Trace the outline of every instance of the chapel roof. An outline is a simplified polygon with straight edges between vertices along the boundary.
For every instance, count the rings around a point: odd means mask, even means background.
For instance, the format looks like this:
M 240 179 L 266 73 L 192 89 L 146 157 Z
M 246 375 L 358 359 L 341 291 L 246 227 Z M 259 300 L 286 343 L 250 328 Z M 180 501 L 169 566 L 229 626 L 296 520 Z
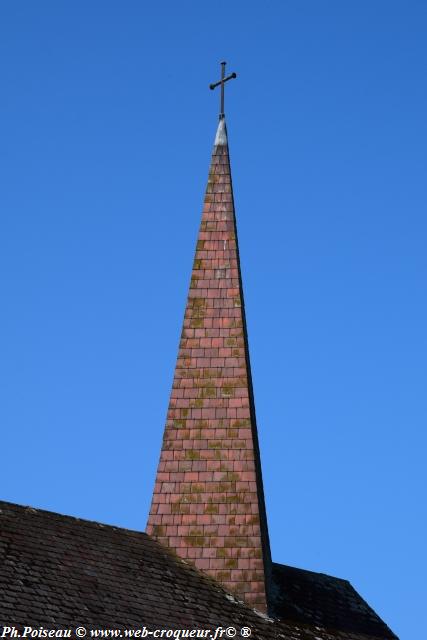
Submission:
M 144 533 L 0 501 L 0 624 L 58 629 L 71 628 L 81 625 L 91 628 L 122 629 L 213 629 L 220 626 L 249 627 L 253 637 L 262 640 L 374 640 L 396 638 L 348 584 L 335 578 L 274 564 L 278 588 L 285 584 L 292 586 L 284 599 L 278 598 L 276 615 L 272 617 L 259 613 L 230 594 L 216 581 Z M 336 597 L 340 613 L 334 621 L 330 615 Z M 298 593 L 297 585 L 304 587 L 310 582 L 308 590 Z

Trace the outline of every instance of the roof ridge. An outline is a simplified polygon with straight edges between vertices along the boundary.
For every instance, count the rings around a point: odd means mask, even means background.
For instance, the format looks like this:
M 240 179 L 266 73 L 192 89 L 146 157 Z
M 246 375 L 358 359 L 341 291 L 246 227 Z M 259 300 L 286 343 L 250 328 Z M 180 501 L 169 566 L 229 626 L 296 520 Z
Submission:
M 35 515 L 40 514 L 44 514 L 48 516 L 53 516 L 84 523 L 90 525 L 95 525 L 101 528 L 106 528 L 119 530 L 137 534 L 141 533 L 145 536 L 151 537 L 143 530 L 132 529 L 119 525 L 114 525 L 110 523 L 105 523 L 78 516 L 63 513 L 46 509 L 23 504 L 0 500 L 0 517 L 4 508 L 15 507 L 19 509 Z
M 351 585 L 350 579 L 343 578 L 337 577 L 337 576 L 320 571 L 314 571 L 309 569 L 303 568 L 293 565 L 286 564 L 274 561 L 272 561 L 272 566 L 283 567 L 290 569 L 293 569 L 297 571 L 315 575 L 319 576 L 319 575 L 334 579 Z

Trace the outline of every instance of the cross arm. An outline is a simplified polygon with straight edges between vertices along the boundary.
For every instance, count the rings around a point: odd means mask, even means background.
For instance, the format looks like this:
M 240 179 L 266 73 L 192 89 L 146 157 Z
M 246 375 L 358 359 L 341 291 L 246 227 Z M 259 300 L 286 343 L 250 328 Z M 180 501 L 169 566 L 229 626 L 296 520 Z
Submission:
M 219 86 L 223 83 L 231 79 L 233 79 L 237 78 L 237 74 L 235 73 L 233 73 L 223 79 L 215 83 L 211 83 L 208 87 L 212 90 Z

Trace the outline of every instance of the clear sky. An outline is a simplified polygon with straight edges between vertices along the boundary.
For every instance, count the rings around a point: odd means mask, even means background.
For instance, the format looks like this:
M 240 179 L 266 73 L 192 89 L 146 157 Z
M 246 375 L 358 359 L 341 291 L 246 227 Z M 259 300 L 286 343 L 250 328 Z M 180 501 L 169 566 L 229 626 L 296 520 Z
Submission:
M 239 77 L 226 88 L 226 106 L 255 395 L 273 559 L 348 579 L 403 640 L 421 639 L 426 598 L 426 503 L 427 343 L 426 336 L 427 2 L 406 0 L 332 0 L 179 2 L 3 0 L 0 5 L 0 296 L 0 419 L 1 431 L 0 498 L 139 530 L 144 530 L 159 453 L 220 99 L 207 86 L 218 78 L 222 58 Z

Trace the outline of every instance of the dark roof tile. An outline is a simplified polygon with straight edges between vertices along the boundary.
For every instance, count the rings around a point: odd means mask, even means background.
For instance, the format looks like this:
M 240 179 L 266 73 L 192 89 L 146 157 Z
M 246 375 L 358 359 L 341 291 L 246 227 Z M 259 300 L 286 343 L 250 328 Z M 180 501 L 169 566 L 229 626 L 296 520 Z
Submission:
M 272 577 L 273 585 L 273 604 L 272 611 L 277 617 L 298 622 L 310 623 L 324 627 L 370 634 L 374 636 L 388 638 L 396 637 L 379 617 L 360 596 L 348 581 L 320 573 L 313 572 L 284 565 L 273 563 Z

